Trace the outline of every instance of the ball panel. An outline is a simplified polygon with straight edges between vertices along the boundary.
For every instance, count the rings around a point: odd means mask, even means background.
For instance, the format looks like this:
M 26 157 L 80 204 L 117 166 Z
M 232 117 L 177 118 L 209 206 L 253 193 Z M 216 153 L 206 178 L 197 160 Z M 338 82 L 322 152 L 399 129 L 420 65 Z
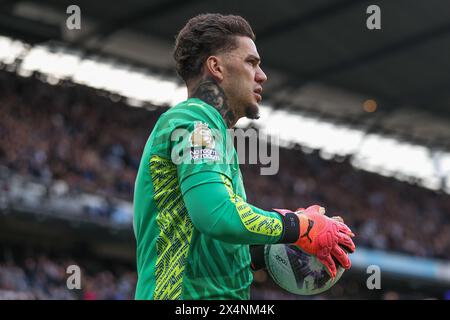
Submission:
M 283 244 L 265 245 L 265 259 L 268 272 L 272 279 L 282 288 L 292 293 L 302 295 L 312 295 L 321 293 L 332 287 L 341 277 L 345 270 L 339 265 L 336 278 L 332 279 L 321 262 L 314 256 L 309 255 L 296 246 Z

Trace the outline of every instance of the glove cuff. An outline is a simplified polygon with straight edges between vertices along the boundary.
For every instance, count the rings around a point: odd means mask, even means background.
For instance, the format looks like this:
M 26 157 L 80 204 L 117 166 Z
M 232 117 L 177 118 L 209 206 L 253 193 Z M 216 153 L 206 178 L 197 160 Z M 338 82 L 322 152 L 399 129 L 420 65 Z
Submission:
M 266 268 L 264 253 L 265 245 L 252 245 L 250 246 L 251 264 L 251 268 L 254 272 L 261 269 Z
M 279 213 L 283 223 L 283 231 L 281 237 L 277 243 L 295 243 L 299 238 L 300 231 L 299 220 L 296 214 L 290 210 L 282 209 L 272 209 L 278 213 Z

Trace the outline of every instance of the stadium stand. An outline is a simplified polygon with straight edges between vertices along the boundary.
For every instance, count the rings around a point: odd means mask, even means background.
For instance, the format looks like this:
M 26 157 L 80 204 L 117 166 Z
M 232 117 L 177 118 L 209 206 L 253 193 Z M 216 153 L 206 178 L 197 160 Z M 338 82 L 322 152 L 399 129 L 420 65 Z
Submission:
M 147 137 L 158 117 L 167 108 L 131 108 L 118 98 L 103 92 L 67 82 L 55 86 L 39 81 L 37 77 L 22 78 L 12 73 L 0 71 L 0 207 L 2 212 L 26 210 L 38 216 L 39 212 L 52 213 L 69 221 L 93 221 L 112 229 L 120 226 L 131 234 L 133 184 L 141 153 Z M 299 148 L 280 149 L 280 172 L 274 176 L 260 176 L 257 165 L 243 165 L 242 169 L 249 202 L 266 209 L 272 206 L 294 208 L 299 204 L 323 203 L 330 213 L 341 215 L 357 234 L 355 241 L 358 246 L 450 260 L 450 226 L 449 222 L 450 202 L 449 195 L 355 169 L 349 164 L 349 159 L 322 160 L 318 152 L 305 153 Z M 101 263 L 101 258 L 88 253 L 81 254 L 78 260 L 66 253 L 49 254 L 44 249 L 30 249 L 21 243 L 21 250 L 11 250 L 6 246 L 2 248 L 0 259 L 0 298 L 27 299 L 129 299 L 133 297 L 136 274 L 129 258 L 127 266 L 118 271 L 110 264 Z M 349 275 L 325 295 L 314 297 L 335 299 L 350 298 L 443 298 L 442 292 L 431 291 L 430 295 L 405 293 L 406 286 L 394 291 L 372 294 L 363 293 L 358 280 Z M 262 270 L 254 276 L 253 299 L 298 299 L 277 289 Z M 87 270 L 82 291 L 68 292 L 65 286 L 65 266 L 75 263 Z
M 20 251 L 9 248 L 2 248 L 3 255 L 0 259 L 0 299 L 46 299 L 69 300 L 81 299 L 86 300 L 124 300 L 133 298 L 136 281 L 136 273 L 129 268 L 119 267 L 117 261 L 113 266 L 99 263 L 98 259 L 94 262 L 84 259 L 79 259 L 75 261 L 71 258 L 62 258 L 64 255 L 54 255 L 41 251 L 28 250 Z M 67 277 L 66 269 L 71 265 L 78 265 L 82 270 L 81 290 L 68 290 L 66 285 Z M 17 255 L 18 251 L 22 255 Z

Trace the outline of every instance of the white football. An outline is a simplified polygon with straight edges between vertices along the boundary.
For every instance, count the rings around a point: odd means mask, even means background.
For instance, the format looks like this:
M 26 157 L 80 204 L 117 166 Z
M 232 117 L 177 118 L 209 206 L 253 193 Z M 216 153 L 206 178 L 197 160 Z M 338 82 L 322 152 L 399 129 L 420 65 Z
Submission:
M 267 268 L 269 274 L 276 284 L 289 292 L 300 295 L 312 295 L 319 294 L 331 288 L 334 284 L 338 282 L 345 270 L 343 267 L 337 264 L 337 276 L 332 280 L 324 265 L 314 256 L 307 254 L 295 245 L 281 244 L 274 244 L 270 245 L 266 245 L 264 255 Z

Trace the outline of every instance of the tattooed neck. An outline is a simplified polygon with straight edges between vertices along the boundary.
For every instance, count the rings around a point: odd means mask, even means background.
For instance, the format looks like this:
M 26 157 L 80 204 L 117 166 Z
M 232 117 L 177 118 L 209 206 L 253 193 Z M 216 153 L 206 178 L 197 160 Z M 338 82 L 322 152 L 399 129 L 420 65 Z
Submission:
M 235 116 L 227 102 L 227 99 L 223 90 L 217 83 L 216 81 L 210 78 L 206 78 L 201 80 L 199 84 L 193 89 L 190 98 L 196 98 L 200 99 L 205 102 L 217 109 L 225 121 L 229 129 L 234 125 L 236 121 Z

